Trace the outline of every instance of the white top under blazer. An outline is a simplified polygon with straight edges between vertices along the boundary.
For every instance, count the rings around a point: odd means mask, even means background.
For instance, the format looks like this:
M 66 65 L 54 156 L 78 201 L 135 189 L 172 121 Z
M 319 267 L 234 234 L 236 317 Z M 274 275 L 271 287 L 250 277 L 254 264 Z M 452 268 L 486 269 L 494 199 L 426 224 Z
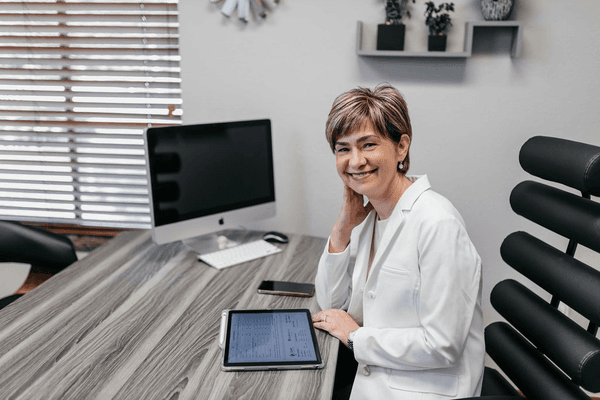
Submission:
M 376 214 L 373 210 L 363 222 L 353 230 L 349 246 L 341 253 L 329 254 L 327 245 L 319 263 L 316 279 L 316 296 L 321 309 L 337 308 L 345 310 L 361 326 L 354 336 L 354 354 L 359 365 L 350 400 L 377 399 L 447 399 L 476 396 L 480 394 L 484 367 L 483 321 L 481 303 L 481 260 L 466 231 L 462 217 L 448 200 L 432 190 L 426 175 L 410 179 L 415 181 L 403 194 L 390 217 L 373 260 L 367 281 L 366 276 Z

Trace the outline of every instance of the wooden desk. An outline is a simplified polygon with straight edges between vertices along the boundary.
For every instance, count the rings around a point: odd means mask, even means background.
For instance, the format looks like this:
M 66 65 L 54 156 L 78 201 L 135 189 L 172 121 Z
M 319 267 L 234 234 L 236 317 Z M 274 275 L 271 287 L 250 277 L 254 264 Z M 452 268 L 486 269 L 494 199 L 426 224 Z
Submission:
M 325 239 L 290 234 L 290 243 L 280 246 L 284 251 L 275 255 L 218 271 L 197 261 L 195 254 L 180 242 L 157 247 L 151 240 L 149 231 L 123 233 L 0 312 L 0 398 L 23 399 L 248 399 L 330 399 L 339 341 L 320 330 L 316 332 L 326 366 L 323 370 L 277 372 L 273 371 L 233 373 L 220 371 L 221 352 L 217 344 L 221 310 L 230 309 L 306 307 L 314 313 L 319 310 L 315 299 L 257 294 L 256 289 L 263 279 L 314 282 L 319 257 L 325 245 Z

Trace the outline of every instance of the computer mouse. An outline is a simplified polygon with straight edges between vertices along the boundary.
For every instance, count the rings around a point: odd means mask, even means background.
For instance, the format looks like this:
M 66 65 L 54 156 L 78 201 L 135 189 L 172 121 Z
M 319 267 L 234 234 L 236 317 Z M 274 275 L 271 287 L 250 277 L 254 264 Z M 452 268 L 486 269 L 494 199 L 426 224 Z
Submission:
M 269 242 L 288 243 L 289 239 L 286 235 L 279 232 L 273 231 L 269 231 L 264 234 L 263 237 L 264 240 Z

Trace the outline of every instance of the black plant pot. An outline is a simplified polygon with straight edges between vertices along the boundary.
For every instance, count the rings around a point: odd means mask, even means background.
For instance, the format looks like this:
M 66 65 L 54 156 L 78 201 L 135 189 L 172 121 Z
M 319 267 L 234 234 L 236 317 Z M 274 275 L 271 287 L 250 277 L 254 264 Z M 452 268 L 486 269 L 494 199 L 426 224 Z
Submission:
M 377 50 L 403 50 L 404 48 L 405 25 L 403 24 L 390 25 L 386 24 L 378 24 L 377 45 Z
M 446 35 L 429 35 L 428 38 L 428 50 L 431 51 L 445 51 L 446 49 L 447 37 Z

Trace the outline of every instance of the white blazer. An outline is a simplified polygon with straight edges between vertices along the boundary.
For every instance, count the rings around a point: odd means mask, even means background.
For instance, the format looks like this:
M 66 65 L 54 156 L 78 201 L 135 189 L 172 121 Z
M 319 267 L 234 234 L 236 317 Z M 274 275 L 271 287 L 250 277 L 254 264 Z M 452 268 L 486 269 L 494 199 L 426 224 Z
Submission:
M 398 202 L 384 231 L 367 280 L 366 275 L 376 213 L 372 211 L 362 224 L 353 229 L 350 245 L 343 253 L 329 254 L 327 245 L 320 261 L 316 278 L 316 296 L 321 309 L 338 308 L 347 310 L 360 326 L 354 337 L 354 354 L 359 365 L 350 400 L 375 399 L 444 399 L 476 396 L 480 394 L 484 365 L 483 321 L 481 303 L 481 260 L 466 231 L 464 221 L 449 201 L 431 189 L 427 176 L 421 176 L 409 187 Z

